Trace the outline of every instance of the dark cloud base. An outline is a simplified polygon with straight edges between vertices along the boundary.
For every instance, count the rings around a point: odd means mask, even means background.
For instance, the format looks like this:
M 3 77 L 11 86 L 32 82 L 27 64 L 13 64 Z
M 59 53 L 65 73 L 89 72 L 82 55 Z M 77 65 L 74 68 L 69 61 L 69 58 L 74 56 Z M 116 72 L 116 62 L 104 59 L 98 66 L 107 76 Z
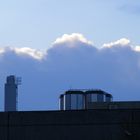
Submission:
M 134 49 L 126 39 L 116 42 L 104 45 L 104 47 L 100 49 L 96 48 L 81 35 L 77 34 L 70 35 L 64 36 L 55 42 L 51 48 L 46 53 L 42 53 L 31 49 L 25 49 L 19 50 L 12 48 L 7 49 L 1 48 L 0 51 L 0 63 L 1 67 L 0 72 L 1 77 L 0 82 L 1 86 L 0 91 L 1 96 L 0 103 L 0 109 L 3 110 L 3 104 L 4 96 L 3 85 L 5 81 L 5 78 L 7 75 L 14 74 L 22 77 L 22 84 L 19 88 L 19 110 L 37 110 L 58 109 L 58 99 L 60 94 L 66 90 L 71 88 L 75 89 L 92 88 L 100 88 L 104 90 L 113 94 L 115 100 L 140 100 L 140 85 L 139 87 L 140 79 L 140 53 Z

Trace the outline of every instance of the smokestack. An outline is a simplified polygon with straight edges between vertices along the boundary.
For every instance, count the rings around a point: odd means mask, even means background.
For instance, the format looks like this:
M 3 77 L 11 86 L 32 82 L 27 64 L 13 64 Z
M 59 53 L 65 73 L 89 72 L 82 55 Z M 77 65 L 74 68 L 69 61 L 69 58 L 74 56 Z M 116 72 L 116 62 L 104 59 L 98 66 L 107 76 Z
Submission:
M 17 111 L 17 104 L 18 90 L 18 85 L 20 84 L 21 80 L 22 79 L 18 79 L 13 75 L 11 75 L 7 77 L 5 85 L 5 109 L 6 113 L 8 111 Z

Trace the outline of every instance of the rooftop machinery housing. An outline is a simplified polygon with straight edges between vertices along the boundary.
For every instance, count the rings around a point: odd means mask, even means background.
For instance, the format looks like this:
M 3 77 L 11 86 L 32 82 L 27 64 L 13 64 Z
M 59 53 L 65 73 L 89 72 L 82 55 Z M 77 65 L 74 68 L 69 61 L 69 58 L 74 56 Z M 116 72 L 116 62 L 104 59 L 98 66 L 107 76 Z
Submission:
M 61 94 L 59 100 L 60 110 L 73 110 L 88 109 L 89 104 L 96 102 L 102 102 L 100 103 L 107 102 L 112 102 L 113 97 L 112 96 L 112 95 L 102 90 L 98 89 L 93 89 L 95 90 L 69 90 L 67 91 L 63 94 Z
M 94 89 L 90 90 L 69 90 L 65 92 L 66 93 L 60 95 L 59 102 L 59 109 L 62 110 L 83 110 L 100 109 L 116 109 L 114 110 L 121 109 L 140 109 L 140 101 L 113 101 L 113 96 L 110 94 L 102 90 L 98 89 Z

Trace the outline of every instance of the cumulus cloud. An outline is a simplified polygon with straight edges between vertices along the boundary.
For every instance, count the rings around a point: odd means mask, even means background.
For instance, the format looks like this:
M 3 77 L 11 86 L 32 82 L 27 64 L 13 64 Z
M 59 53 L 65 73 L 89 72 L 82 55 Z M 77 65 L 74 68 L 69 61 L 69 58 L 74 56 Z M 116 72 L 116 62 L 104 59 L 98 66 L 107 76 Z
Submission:
M 29 56 L 35 59 L 41 60 L 42 58 L 43 60 L 44 54 L 44 53 L 35 49 L 32 49 L 27 47 L 19 48 L 5 47 L 4 48 L 0 48 L 0 54 L 3 54 L 9 52 L 17 53 L 15 54 L 22 56 L 20 55 L 25 56 L 27 56 L 25 57 Z
M 134 50 L 140 52 L 140 46 L 136 46 L 135 48 L 134 46 Z
M 56 44 L 63 43 L 68 42 L 68 43 L 72 42 L 79 41 L 83 43 L 90 44 L 92 44 L 92 42 L 86 39 L 82 34 L 76 33 L 72 33 L 71 35 L 67 34 L 65 34 L 61 37 L 56 39 L 57 40 L 53 43 Z
M 110 43 L 105 43 L 102 48 L 95 47 L 90 41 L 80 34 L 73 34 L 69 35 L 65 35 L 55 40 L 51 48 L 47 50 L 47 53 L 42 52 L 34 49 L 28 48 L 0 48 L 0 63 L 1 67 L 0 72 L 1 77 L 0 82 L 3 85 L 6 75 L 13 74 L 21 76 L 23 80 L 22 84 L 19 89 L 19 110 L 33 110 L 58 109 L 58 99 L 60 94 L 66 90 L 70 88 L 100 88 L 104 90 L 113 94 L 115 100 L 140 100 L 140 93 L 139 95 L 140 87 L 139 85 L 140 81 L 140 51 L 139 46 L 133 46 L 128 39 L 124 38 Z M 4 98 L 3 89 L 1 88 L 1 93 L 0 106 L 2 111 L 3 99 Z
M 57 38 L 55 42 L 54 41 L 53 46 L 60 44 L 67 44 L 67 47 L 79 47 L 74 43 L 82 43 L 90 45 L 94 44 L 93 43 L 85 38 L 82 34 L 76 33 L 72 33 L 71 35 L 65 34 L 61 37 Z
M 34 59 L 38 59 L 39 60 L 43 59 L 44 55 L 45 54 L 40 51 L 26 47 L 22 48 L 15 48 L 14 50 L 17 54 L 24 55 L 28 55 L 34 58 Z
M 2 54 L 6 51 L 5 50 L 4 48 L 0 48 L 0 54 Z
M 123 38 L 119 40 L 117 40 L 117 41 L 105 44 L 103 44 L 103 47 L 108 47 L 109 48 L 117 46 L 120 47 L 126 46 L 130 46 L 130 40 L 126 39 L 127 38 Z

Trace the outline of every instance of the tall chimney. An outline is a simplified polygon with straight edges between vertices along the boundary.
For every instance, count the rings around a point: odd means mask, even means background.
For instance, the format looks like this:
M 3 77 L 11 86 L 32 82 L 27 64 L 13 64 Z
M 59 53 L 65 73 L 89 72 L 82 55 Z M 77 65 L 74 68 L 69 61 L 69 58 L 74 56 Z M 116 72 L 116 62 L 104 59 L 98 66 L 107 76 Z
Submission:
M 16 81 L 16 77 L 13 75 L 11 75 L 7 77 L 5 85 L 5 109 L 6 113 L 8 111 L 17 111 L 17 103 L 18 89 L 18 85 Z

